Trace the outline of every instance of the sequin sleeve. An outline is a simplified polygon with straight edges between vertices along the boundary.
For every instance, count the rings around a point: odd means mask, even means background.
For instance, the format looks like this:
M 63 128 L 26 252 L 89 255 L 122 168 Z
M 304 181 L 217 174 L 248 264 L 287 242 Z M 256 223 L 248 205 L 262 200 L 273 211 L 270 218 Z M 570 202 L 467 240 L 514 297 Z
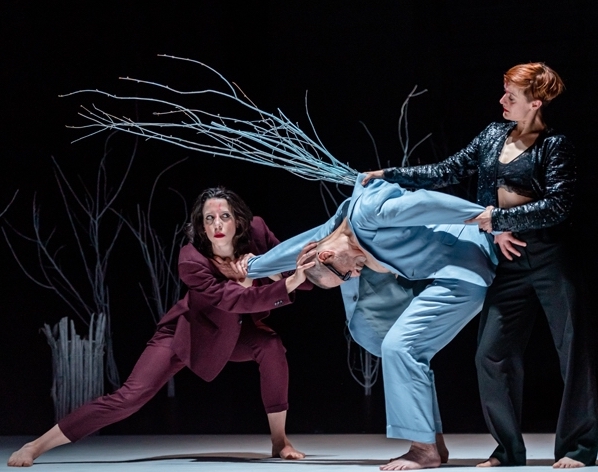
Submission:
M 575 153 L 572 143 L 563 135 L 554 135 L 545 138 L 540 148 L 541 157 L 536 164 L 541 167 L 534 172 L 534 183 L 537 188 L 544 189 L 542 198 L 529 203 L 508 209 L 502 208 L 495 208 L 492 212 L 492 226 L 495 231 L 521 231 L 551 227 L 563 222 L 570 216 L 575 193 L 576 175 Z

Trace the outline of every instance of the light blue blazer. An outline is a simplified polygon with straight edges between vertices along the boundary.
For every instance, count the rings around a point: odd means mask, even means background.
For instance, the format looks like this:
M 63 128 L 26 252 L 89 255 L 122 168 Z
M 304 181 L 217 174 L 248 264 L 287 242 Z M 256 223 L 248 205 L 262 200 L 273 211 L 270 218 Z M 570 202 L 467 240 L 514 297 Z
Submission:
M 433 279 L 437 278 L 456 279 L 482 286 L 488 286 L 492 282 L 497 261 L 496 250 L 490 235 L 479 231 L 477 225 L 464 225 L 464 221 L 480 214 L 484 207 L 444 193 L 425 190 L 409 191 L 380 179 L 372 181 L 365 187 L 360 184 L 365 175 L 359 174 L 351 198 L 343 201 L 333 216 L 324 224 L 285 241 L 264 254 L 251 259 L 248 264 L 248 274 L 252 279 L 295 269 L 297 255 L 308 242 L 320 240 L 332 233 L 346 217 L 360 244 L 376 258 L 392 274 L 380 274 L 364 270 L 361 277 L 353 278 L 341 285 L 341 289 L 349 328 L 355 340 L 370 352 L 378 356 L 381 340 L 413 296 L 410 286 L 403 286 L 393 273 L 407 280 Z

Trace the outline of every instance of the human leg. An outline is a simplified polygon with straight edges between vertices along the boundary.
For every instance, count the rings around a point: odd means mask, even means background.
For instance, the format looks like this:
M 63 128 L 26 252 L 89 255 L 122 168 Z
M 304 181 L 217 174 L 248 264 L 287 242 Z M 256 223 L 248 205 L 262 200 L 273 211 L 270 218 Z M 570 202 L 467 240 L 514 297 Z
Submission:
M 279 457 L 290 460 L 304 458 L 305 454 L 295 449 L 287 437 L 285 428 L 288 405 L 288 389 L 289 375 L 285 349 L 279 337 L 274 331 L 259 323 L 259 328 L 248 317 L 243 323 L 239 339 L 231 356 L 231 361 L 238 362 L 252 360 L 258 363 L 260 375 L 260 384 L 262 400 L 267 414 L 271 435 L 273 457 Z
M 480 318 L 476 364 L 482 410 L 488 429 L 498 444 L 488 460 L 478 466 L 515 465 L 524 465 L 526 461 L 526 452 L 520 425 L 521 421 L 523 390 L 523 355 L 529 339 L 538 307 L 537 299 L 523 272 L 506 270 L 500 265 L 495 279 L 488 292 Z
M 436 435 L 441 432 L 440 418 L 437 413 L 433 375 L 430 369 L 430 360 L 443 347 L 481 310 L 486 288 L 461 281 L 437 279 L 428 285 L 399 317 L 382 342 L 382 360 L 387 416 L 387 433 L 389 437 L 413 440 L 411 451 L 380 468 L 384 470 L 412 469 L 439 466 L 441 461 L 436 442 Z
M 111 394 L 100 397 L 87 403 L 60 420 L 54 427 L 32 442 L 26 444 L 10 456 L 8 466 L 25 466 L 32 465 L 33 461 L 42 454 L 53 448 L 70 442 L 74 442 L 108 425 L 123 419 L 135 412 L 157 393 L 160 388 L 179 370 L 185 365 L 178 358 L 170 348 L 171 334 L 157 332 L 148 344 L 133 369 L 131 374 L 122 387 Z
M 564 254 L 564 246 L 539 242 L 535 246 L 533 285 L 546 315 L 553 339 L 559 358 L 564 387 L 556 431 L 555 446 L 555 468 L 572 468 L 595 464 L 598 446 L 598 424 L 596 382 L 594 365 L 589 346 L 587 320 L 584 310 L 585 304 L 581 302 L 580 296 L 584 296 L 581 284 L 577 284 L 571 265 L 571 259 Z

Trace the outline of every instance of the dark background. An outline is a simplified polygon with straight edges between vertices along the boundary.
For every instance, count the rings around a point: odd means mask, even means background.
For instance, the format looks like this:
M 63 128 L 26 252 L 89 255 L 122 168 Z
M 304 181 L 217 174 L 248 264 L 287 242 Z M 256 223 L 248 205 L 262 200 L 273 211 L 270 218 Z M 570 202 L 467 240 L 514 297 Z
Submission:
M 560 73 L 568 90 L 548 108 L 547 122 L 572 139 L 578 150 L 581 187 L 575 218 L 578 227 L 577 248 L 595 248 L 596 134 L 597 7 L 595 1 L 472 1 L 286 2 L 173 1 L 157 6 L 147 2 L 23 2 L 6 0 L 0 3 L 1 85 L 0 208 L 19 190 L 19 194 L 4 218 L 21 231 L 31 234 L 31 209 L 34 193 L 41 208 L 42 228 L 48 233 L 56 227 L 56 241 L 72 248 L 53 172 L 52 155 L 75 183 L 78 175 L 91 187 L 107 136 L 101 135 L 70 144 L 84 133 L 64 126 L 86 124 L 77 114 L 81 105 L 89 106 L 99 98 L 88 94 L 59 99 L 58 95 L 90 87 L 122 95 L 153 94 L 152 89 L 117 80 L 122 76 L 151 80 L 189 91 L 215 85 L 214 78 L 199 68 L 156 56 L 165 53 L 203 61 L 240 86 L 260 108 L 273 112 L 278 108 L 308 132 L 303 99 L 309 90 L 309 111 L 320 138 L 334 156 L 359 170 L 378 168 L 372 143 L 360 121 L 371 131 L 383 164 L 401 164 L 397 125 L 402 102 L 415 85 L 429 92 L 411 101 L 409 113 L 412 144 L 431 131 L 433 136 L 414 152 L 412 162 L 435 162 L 464 146 L 489 123 L 501 118 L 502 73 L 520 62 L 544 61 Z M 291 374 L 288 433 L 383 433 L 385 429 L 382 381 L 376 383 L 370 402 L 348 372 L 341 292 L 316 290 L 299 296 L 295 305 L 274 312 L 268 321 L 280 333 L 287 348 Z M 189 204 L 204 187 L 222 184 L 236 191 L 282 240 L 323 222 L 327 218 L 318 183 L 306 181 L 280 170 L 197 154 L 159 142 L 140 142 L 133 168 L 115 207 L 131 217 L 136 204 L 146 205 L 152 183 L 162 169 L 181 158 L 189 158 L 160 179 L 153 216 L 157 229 L 166 236 L 186 216 L 169 188 L 177 189 Z M 40 434 L 53 424 L 50 350 L 39 328 L 74 314 L 51 292 L 35 285 L 25 276 L 1 240 L 0 434 Z M 256 365 L 231 364 L 209 385 L 185 370 L 176 376 L 177 396 L 169 401 L 163 391 L 135 416 L 103 431 L 110 434 L 207 433 L 266 433 L 267 426 L 260 399 Z M 148 277 L 137 247 L 126 231 L 120 238 L 108 270 L 116 360 L 123 380 L 155 329 L 138 287 Z M 446 433 L 484 432 L 473 362 L 477 324 L 475 319 L 433 361 Z M 531 432 L 553 432 L 562 388 L 555 352 L 544 318 L 539 317 L 527 357 L 524 429 Z M 134 145 L 134 138 L 121 134 L 110 141 L 109 171 L 115 183 Z M 598 259 L 594 251 L 585 251 L 577 266 L 587 283 Z M 37 263 L 29 245 L 10 234 L 25 265 L 33 271 Z M 104 102 L 107 111 L 135 116 L 133 104 Z M 65 268 L 80 277 L 75 259 L 66 258 Z M 450 191 L 467 196 L 474 182 Z

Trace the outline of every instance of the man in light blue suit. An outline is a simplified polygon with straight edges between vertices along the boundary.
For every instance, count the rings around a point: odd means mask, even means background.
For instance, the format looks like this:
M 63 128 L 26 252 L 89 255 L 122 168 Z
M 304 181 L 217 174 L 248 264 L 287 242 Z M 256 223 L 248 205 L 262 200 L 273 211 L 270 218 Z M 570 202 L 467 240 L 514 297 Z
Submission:
M 294 269 L 298 254 L 311 242 L 317 242 L 314 268 L 306 271 L 310 280 L 320 287 L 328 288 L 340 285 L 346 312 L 348 326 L 354 339 L 369 352 L 382 358 L 386 404 L 388 437 L 412 440 L 410 451 L 386 465 L 381 470 L 392 470 L 437 467 L 448 455 L 443 444 L 435 445 L 442 429 L 430 363 L 431 358 L 455 336 L 481 309 L 487 287 L 492 281 L 497 260 L 492 237 L 480 231 L 477 225 L 465 225 L 464 222 L 480 214 L 484 208 L 476 204 L 439 192 L 420 190 L 412 192 L 382 180 L 371 181 L 366 187 L 361 185 L 364 175 L 359 175 L 351 198 L 342 203 L 333 217 L 324 224 L 283 242 L 265 254 L 249 259 L 246 269 L 249 277 L 261 277 Z M 414 293 L 412 287 L 400 283 L 404 281 L 426 280 L 426 285 Z

